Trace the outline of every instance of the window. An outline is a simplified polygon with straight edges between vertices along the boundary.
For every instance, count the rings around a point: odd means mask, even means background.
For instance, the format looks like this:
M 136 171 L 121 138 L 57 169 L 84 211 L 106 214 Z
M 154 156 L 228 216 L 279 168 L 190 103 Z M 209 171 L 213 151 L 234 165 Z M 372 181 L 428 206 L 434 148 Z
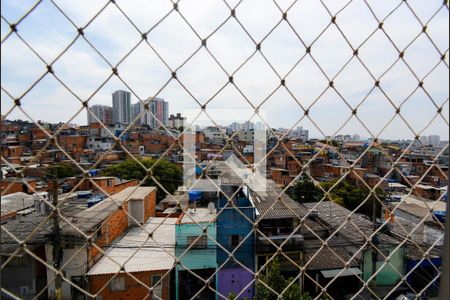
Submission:
M 97 238 L 101 238 L 102 236 L 102 228 L 99 228 L 96 232 L 96 234 Z
M 115 277 L 110 283 L 110 290 L 113 291 L 123 291 L 126 289 L 125 284 L 125 277 Z
M 153 288 L 152 299 L 162 299 L 162 282 L 160 282 L 162 277 L 159 275 L 155 275 L 151 276 L 151 284 Z
M 239 244 L 241 240 L 240 236 L 238 235 L 231 235 L 230 238 L 230 243 L 232 247 L 237 247 Z
M 257 270 L 260 270 L 263 265 L 264 267 L 265 262 L 266 264 L 267 259 L 265 255 L 261 255 L 263 256 L 257 256 Z
M 112 180 L 107 180 L 107 185 L 108 187 L 112 186 Z
M 197 241 L 195 240 L 199 237 L 197 236 L 188 236 L 187 239 L 187 245 L 188 247 L 194 243 L 195 241 L 195 245 L 194 245 L 189 249 L 206 249 L 207 247 L 207 237 L 206 235 L 202 235 Z

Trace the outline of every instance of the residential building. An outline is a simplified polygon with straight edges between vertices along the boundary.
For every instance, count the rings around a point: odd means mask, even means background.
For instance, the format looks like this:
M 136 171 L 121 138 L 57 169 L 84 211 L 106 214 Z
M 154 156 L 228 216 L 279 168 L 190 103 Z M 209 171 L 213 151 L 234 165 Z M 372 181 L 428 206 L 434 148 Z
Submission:
M 113 124 L 129 124 L 131 120 L 131 93 L 127 91 L 121 90 L 117 90 L 112 95 L 113 111 Z
M 164 99 L 158 98 L 150 98 L 145 101 L 148 106 L 148 110 L 145 109 L 145 105 L 142 103 L 140 103 L 140 110 L 144 112 L 141 118 L 141 124 L 150 126 L 152 128 L 160 128 L 162 125 L 167 126 L 169 125 L 169 106 L 168 102 L 164 101 Z
M 136 222 L 144 225 L 150 218 L 155 216 L 156 187 L 128 187 L 122 191 L 80 212 L 72 214 L 68 219 L 71 223 L 77 225 L 78 231 L 68 224 L 64 223 L 61 227 L 64 248 L 62 255 L 62 265 L 64 265 L 63 271 L 70 280 L 81 288 L 87 289 L 86 282 L 86 272 L 100 260 L 102 254 L 97 247 L 91 246 L 86 246 L 86 239 L 84 235 L 93 236 L 93 242 L 100 248 L 109 246 L 128 229 L 136 226 Z M 62 284 L 62 293 L 64 299 L 76 299 L 85 295 L 64 281 Z M 48 288 L 48 297 L 51 298 L 54 294 L 54 274 L 51 269 L 47 269 L 47 282 L 51 283 Z M 52 244 L 45 244 L 45 257 L 48 264 L 53 264 L 53 248 Z
M 236 175 L 234 171 L 223 162 L 217 162 L 216 165 L 220 171 L 220 176 L 221 189 L 227 197 L 223 196 L 219 197 L 217 203 L 217 207 L 221 212 L 217 217 L 217 241 L 222 247 L 217 247 L 217 264 L 220 268 L 218 275 L 218 292 L 222 295 L 228 297 L 231 293 L 240 294 L 239 299 L 247 298 L 252 299 L 255 295 L 253 277 L 253 273 L 255 270 L 255 253 L 253 225 L 256 219 L 256 210 L 249 198 L 249 189 L 246 187 L 241 187 L 242 183 L 242 179 Z M 229 260 L 229 254 L 233 251 L 233 258 Z M 233 202 L 227 201 L 229 197 Z
M 181 113 L 177 113 L 176 115 L 170 115 L 169 119 L 168 120 L 169 123 L 168 124 L 169 128 L 177 129 L 186 127 L 186 118 L 181 116 Z
M 440 142 L 440 136 L 438 135 L 429 135 L 427 141 L 428 139 L 428 145 L 430 145 L 434 147 L 435 147 L 439 146 Z
M 136 125 L 141 125 L 141 121 L 142 119 L 143 118 L 139 117 L 142 110 L 141 109 L 141 102 L 136 102 L 138 103 L 131 104 L 131 121 L 136 123 L 133 124 Z
M 307 142 L 309 139 L 309 131 L 305 129 L 304 130 L 302 126 L 300 126 L 293 130 L 289 133 L 289 137 L 298 139 L 303 142 Z
M 180 260 L 180 264 L 177 264 L 175 274 L 176 295 L 175 299 L 190 299 L 200 291 L 204 287 L 205 283 L 197 277 L 192 275 L 187 269 L 195 273 L 204 280 L 208 280 L 216 271 L 217 266 L 216 253 L 216 245 L 214 241 L 217 239 L 216 230 L 216 211 L 203 208 L 189 209 L 181 215 L 176 224 L 176 257 Z M 219 299 L 210 289 L 204 289 L 198 296 L 202 299 Z M 210 285 L 217 290 L 218 286 L 217 273 L 210 281 Z
M 34 258 L 37 257 L 43 261 L 46 261 L 45 245 L 48 241 L 48 234 L 51 233 L 53 221 L 48 217 L 51 212 L 50 206 L 43 202 L 49 200 L 46 193 L 39 193 L 39 195 L 28 195 L 28 199 L 21 194 L 12 194 L 10 200 L 25 200 L 26 207 L 33 203 L 34 209 L 30 207 L 24 210 L 18 211 L 18 205 L 10 202 L 5 201 L 5 209 L 17 212 L 14 217 L 6 219 L 2 219 L 2 228 L 6 230 L 20 240 L 27 240 L 27 248 L 29 252 L 21 251 L 16 252 L 20 246 L 19 242 L 8 234 L 2 234 L 1 245 L 1 256 L 2 264 L 8 259 L 12 258 L 1 270 L 1 286 L 22 299 L 36 299 L 37 294 L 44 291 L 38 299 L 48 299 L 45 289 L 48 282 L 46 266 Z M 87 208 L 86 199 L 79 199 L 75 195 L 67 197 L 64 195 L 60 195 L 60 199 L 64 199 L 64 205 L 60 206 L 60 214 L 66 218 Z M 6 295 L 2 293 L 1 298 L 10 299 Z M 4 204 L 2 195 L 2 211 Z M 33 235 L 29 236 L 32 231 Z
M 107 126 L 113 124 L 113 108 L 109 106 L 105 105 L 94 105 L 88 108 L 87 116 L 88 124 L 89 125 L 95 123 L 101 122 Z
M 203 132 L 205 137 L 210 143 L 222 145 L 225 141 L 225 132 L 219 128 L 215 127 L 208 127 L 203 130 Z
M 99 293 L 103 300 L 126 299 L 144 299 L 148 297 L 151 299 L 171 299 L 171 284 L 173 272 L 171 272 L 175 264 L 175 222 L 178 220 L 174 218 L 164 218 L 152 217 L 141 227 L 134 227 L 105 251 L 105 255 L 86 273 L 88 279 L 90 292 L 94 294 Z M 153 289 L 150 293 L 146 287 L 142 285 L 143 284 Z M 148 233 L 152 233 L 152 238 L 148 239 Z M 142 284 L 136 284 L 136 277 Z M 135 278 L 130 276 L 126 273 L 132 274 Z M 121 270 L 122 263 L 124 270 Z

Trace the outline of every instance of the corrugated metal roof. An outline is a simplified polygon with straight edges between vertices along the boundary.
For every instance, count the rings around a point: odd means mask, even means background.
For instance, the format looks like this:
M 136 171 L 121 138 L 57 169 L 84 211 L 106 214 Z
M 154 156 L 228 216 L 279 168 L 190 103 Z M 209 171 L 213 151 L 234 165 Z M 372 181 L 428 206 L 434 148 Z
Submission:
M 362 244 L 366 242 L 366 237 L 370 237 L 375 229 L 373 223 L 364 216 L 357 213 L 352 214 L 350 222 L 347 218 L 351 211 L 339 205 L 332 201 L 321 201 L 316 208 L 318 212 L 318 217 L 329 224 L 332 228 L 336 228 L 344 223 L 344 226 L 339 229 L 338 234 L 343 237 L 352 242 Z M 384 234 L 378 234 L 381 241 L 391 244 L 395 244 L 399 242 L 394 238 Z M 318 204 L 315 202 L 313 203 L 304 203 L 301 205 L 310 210 Z
M 105 255 L 91 268 L 87 274 L 89 276 L 107 274 L 113 274 L 120 271 L 120 267 L 117 263 L 121 265 L 125 263 L 125 271 L 130 272 L 138 272 L 162 270 L 169 270 L 174 266 L 175 262 L 175 218 L 151 218 L 147 223 L 143 225 L 146 231 L 140 227 L 136 227 L 131 230 L 116 242 L 107 250 Z M 153 239 L 148 239 L 148 232 L 153 232 Z
M 157 188 L 154 187 L 129 187 L 118 193 L 113 195 L 97 204 L 76 214 L 71 221 L 75 225 L 83 232 L 88 232 L 118 210 L 119 206 L 120 205 L 127 201 L 137 199 L 142 199 Z M 62 226 L 63 230 L 63 234 L 68 235 L 73 234 L 78 235 L 79 233 L 74 228 L 67 224 Z
M 300 206 L 286 194 L 271 180 L 267 180 L 267 192 L 252 192 L 252 199 L 255 206 L 260 215 L 264 219 L 298 218 L 304 217 L 306 210 Z
M 339 277 L 348 276 L 352 276 L 361 275 L 362 273 L 363 272 L 359 269 L 357 268 L 346 268 L 344 269 L 339 269 L 327 270 L 323 270 L 321 271 L 322 275 L 326 278 L 334 278 L 339 275 Z

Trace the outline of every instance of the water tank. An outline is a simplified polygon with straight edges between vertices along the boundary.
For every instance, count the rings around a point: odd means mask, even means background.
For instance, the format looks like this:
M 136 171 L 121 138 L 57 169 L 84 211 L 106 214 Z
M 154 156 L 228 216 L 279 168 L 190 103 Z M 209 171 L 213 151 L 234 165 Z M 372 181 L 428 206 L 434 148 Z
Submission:
M 90 198 L 92 196 L 92 192 L 90 191 L 78 191 L 77 194 L 78 197 L 81 198 Z
M 91 197 L 87 202 L 87 204 L 88 208 L 89 208 L 95 205 L 103 200 L 103 198 L 99 196 L 93 196 L 95 197 Z
M 193 203 L 202 200 L 203 196 L 201 191 L 197 191 L 193 190 L 193 191 L 188 192 L 189 199 L 189 203 Z
M 446 211 L 434 211 L 433 213 L 434 217 L 440 221 L 438 222 L 445 223 L 446 213 Z

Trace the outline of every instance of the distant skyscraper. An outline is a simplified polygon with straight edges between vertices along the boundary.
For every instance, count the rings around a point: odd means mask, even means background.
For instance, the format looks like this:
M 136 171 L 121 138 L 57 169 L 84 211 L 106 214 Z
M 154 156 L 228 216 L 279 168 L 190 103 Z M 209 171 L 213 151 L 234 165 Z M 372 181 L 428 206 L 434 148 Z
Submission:
M 151 111 L 146 111 L 144 107 L 144 104 L 140 103 L 140 107 L 141 111 L 144 111 L 143 115 L 141 117 L 141 123 L 148 125 L 152 128 L 158 128 L 162 126 L 161 123 L 165 126 L 169 125 L 169 103 L 160 98 L 152 98 L 146 101 L 149 105 L 149 110 Z
M 294 131 L 294 129 L 289 132 L 288 135 L 291 138 L 299 139 L 305 142 L 309 140 L 309 131 L 305 129 L 304 130 L 302 126 L 298 126 Z
M 428 144 L 434 147 L 435 147 L 439 146 L 440 142 L 440 136 L 438 135 L 431 135 L 429 136 L 428 137 Z
M 254 124 L 250 121 L 246 121 L 242 126 L 243 130 L 246 131 L 253 130 L 254 128 Z
M 423 147 L 424 146 L 428 145 L 428 140 L 426 136 L 421 136 L 420 139 L 419 139 Z
M 137 102 L 139 103 L 132 104 L 131 107 L 131 120 L 132 122 L 138 117 L 141 112 L 141 102 Z M 134 124 L 136 125 L 140 125 L 141 123 L 141 118 L 139 118 Z
M 240 130 L 240 129 L 242 126 L 242 125 L 236 122 L 234 122 L 230 124 L 229 128 L 231 132 L 234 132 Z
M 105 105 L 94 105 L 88 108 L 91 112 L 88 112 L 87 118 L 88 120 L 88 124 L 97 123 L 98 123 L 98 120 L 105 124 L 106 125 L 111 125 L 113 122 L 113 111 L 112 107 Z M 93 114 L 99 119 L 94 118 Z
M 131 120 L 131 93 L 127 91 L 119 90 L 113 93 L 113 119 L 114 123 L 119 124 L 129 124 Z

